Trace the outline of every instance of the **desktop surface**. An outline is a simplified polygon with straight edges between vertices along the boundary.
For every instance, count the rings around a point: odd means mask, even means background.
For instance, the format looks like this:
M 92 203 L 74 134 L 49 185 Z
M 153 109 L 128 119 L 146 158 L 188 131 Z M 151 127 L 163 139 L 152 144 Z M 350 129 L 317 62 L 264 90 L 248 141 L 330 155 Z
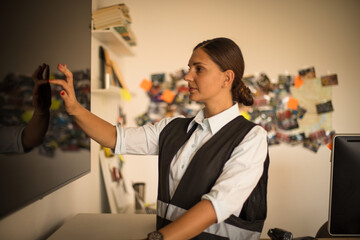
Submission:
M 47 240 L 84 240 L 82 239 L 91 240 L 97 240 L 101 239 L 108 240 L 126 240 L 137 239 L 135 240 L 145 239 L 148 233 L 154 231 L 156 228 L 156 214 L 78 214 L 69 220 L 53 234 Z M 344 238 L 338 237 L 336 238 L 316 238 L 320 240 L 341 240 L 360 239 L 360 238 Z M 263 238 L 259 240 L 270 240 L 270 238 Z
M 52 235 L 47 240 L 80 240 L 84 239 L 91 240 L 97 240 L 101 239 L 112 240 L 146 239 L 148 233 L 156 230 L 156 215 L 152 214 L 78 214 L 68 221 Z

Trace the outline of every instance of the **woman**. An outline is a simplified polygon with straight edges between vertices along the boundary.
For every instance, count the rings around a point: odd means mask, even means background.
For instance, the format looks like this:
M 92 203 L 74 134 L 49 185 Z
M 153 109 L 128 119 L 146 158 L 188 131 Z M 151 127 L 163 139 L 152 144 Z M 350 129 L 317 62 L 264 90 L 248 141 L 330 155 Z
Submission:
M 232 40 L 225 38 L 217 38 L 200 43 L 195 47 L 189 62 L 189 70 L 184 78 L 188 83 L 190 99 L 204 104 L 204 109 L 191 119 L 179 117 L 164 119 L 153 125 L 149 124 L 139 128 L 124 128 L 120 125 L 114 126 L 95 116 L 82 107 L 76 100 L 74 92 L 72 75 L 66 66 L 59 65 L 58 69 L 65 74 L 66 80 L 51 80 L 51 82 L 62 86 L 61 96 L 64 100 L 67 111 L 88 135 L 102 145 L 114 149 L 116 154 L 159 154 L 159 182 L 157 208 L 157 231 L 149 234 L 147 239 L 259 239 L 266 216 L 266 198 L 268 161 L 266 130 L 246 120 L 240 115 L 238 104 L 252 105 L 253 101 L 250 90 L 243 83 L 244 62 L 240 49 Z

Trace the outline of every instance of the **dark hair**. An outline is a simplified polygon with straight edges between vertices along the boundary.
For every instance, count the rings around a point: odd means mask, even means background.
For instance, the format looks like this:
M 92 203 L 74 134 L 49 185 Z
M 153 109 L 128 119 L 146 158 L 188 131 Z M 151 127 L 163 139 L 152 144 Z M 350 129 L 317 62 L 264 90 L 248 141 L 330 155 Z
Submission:
M 226 38 L 216 38 L 199 43 L 194 49 L 194 51 L 199 48 L 203 49 L 215 63 L 219 66 L 222 71 L 231 70 L 233 71 L 235 75 L 231 91 L 233 100 L 243 104 L 247 106 L 251 106 L 253 104 L 254 100 L 250 90 L 245 84 L 242 79 L 244 72 L 244 61 L 242 53 L 240 49 L 236 43 L 230 39 Z

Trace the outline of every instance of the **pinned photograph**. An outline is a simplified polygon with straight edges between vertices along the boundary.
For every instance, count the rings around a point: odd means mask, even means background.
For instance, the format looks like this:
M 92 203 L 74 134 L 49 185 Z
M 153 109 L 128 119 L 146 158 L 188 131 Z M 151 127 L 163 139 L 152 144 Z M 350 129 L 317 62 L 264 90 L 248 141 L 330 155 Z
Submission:
M 162 91 L 161 86 L 160 84 L 153 84 L 150 89 L 148 93 L 149 96 L 151 101 L 154 102 L 160 102 L 162 101 L 161 96 Z
M 142 114 L 137 117 L 136 117 L 135 121 L 136 119 L 136 123 L 138 126 L 142 126 L 151 121 L 150 120 L 150 119 L 147 113 L 143 113 L 145 114 Z
M 338 85 L 338 81 L 337 74 L 333 74 L 331 75 L 322 76 L 321 78 L 321 82 L 322 86 L 329 86 Z
M 290 135 L 285 133 L 280 132 L 276 132 L 276 140 L 280 142 L 290 143 Z
M 290 92 L 290 88 L 293 84 L 294 86 L 294 77 L 290 75 L 279 75 L 278 78 L 278 88 L 282 90 L 282 89 L 288 92 L 288 93 Z
M 326 113 L 328 112 L 332 112 L 333 110 L 332 102 L 331 100 L 324 103 L 318 104 L 316 104 L 316 109 L 318 114 Z
M 305 133 L 297 133 L 299 134 L 291 135 L 290 138 L 290 144 L 293 145 L 297 145 L 303 143 L 303 142 L 305 139 Z
M 255 81 L 254 82 L 255 76 L 253 75 L 246 75 L 248 76 L 244 76 L 242 80 L 243 80 L 246 86 L 249 86 L 247 87 L 253 86 Z
M 170 73 L 170 78 L 171 76 L 172 81 L 178 81 L 183 79 L 186 74 L 186 71 L 184 69 L 180 69 L 182 70 L 179 70 L 173 73 Z
M 316 153 L 318 150 L 320 146 L 320 145 L 318 142 L 314 142 L 309 139 L 305 139 L 303 143 L 303 147 L 308 149 Z
M 302 79 L 311 79 L 316 78 L 316 74 L 315 69 L 314 67 L 309 67 L 307 68 L 301 69 L 298 71 L 299 75 Z
M 266 99 L 262 96 L 258 96 L 260 97 L 255 97 L 254 100 L 253 107 L 258 107 L 267 105 L 268 103 L 267 99 Z
M 272 134 L 268 133 L 268 142 L 269 146 L 272 145 L 276 145 L 280 144 L 280 143 L 276 137 L 276 134 Z
M 300 106 L 298 106 L 297 113 L 297 115 L 298 119 L 302 119 L 307 111 L 307 110 L 303 108 Z
M 164 83 L 165 79 L 165 73 L 160 73 L 158 74 L 153 74 L 151 75 L 151 79 L 154 84 L 159 84 Z
M 274 87 L 267 75 L 263 73 L 262 73 L 254 79 L 258 86 L 266 93 L 267 93 L 274 90 Z
M 312 141 L 322 142 L 322 139 L 326 137 L 326 134 L 324 129 L 320 129 L 320 130 L 309 133 L 309 139 Z
M 296 114 L 293 114 L 293 111 L 289 110 L 284 110 L 286 111 L 279 112 L 277 113 L 278 121 L 278 125 L 280 129 L 286 130 L 290 130 L 294 129 L 299 128 L 299 127 Z

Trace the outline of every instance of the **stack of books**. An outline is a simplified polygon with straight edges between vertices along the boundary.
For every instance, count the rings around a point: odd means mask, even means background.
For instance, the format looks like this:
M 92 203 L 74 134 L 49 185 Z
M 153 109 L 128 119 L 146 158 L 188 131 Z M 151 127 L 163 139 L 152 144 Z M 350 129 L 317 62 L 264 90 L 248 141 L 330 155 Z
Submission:
M 93 28 L 94 30 L 107 29 L 113 28 L 119 34 L 132 46 L 136 45 L 136 39 L 134 34 L 131 29 L 130 25 L 131 25 L 132 21 L 130 16 L 128 7 L 124 4 L 118 4 L 107 7 L 101 8 L 97 10 L 92 12 Z

